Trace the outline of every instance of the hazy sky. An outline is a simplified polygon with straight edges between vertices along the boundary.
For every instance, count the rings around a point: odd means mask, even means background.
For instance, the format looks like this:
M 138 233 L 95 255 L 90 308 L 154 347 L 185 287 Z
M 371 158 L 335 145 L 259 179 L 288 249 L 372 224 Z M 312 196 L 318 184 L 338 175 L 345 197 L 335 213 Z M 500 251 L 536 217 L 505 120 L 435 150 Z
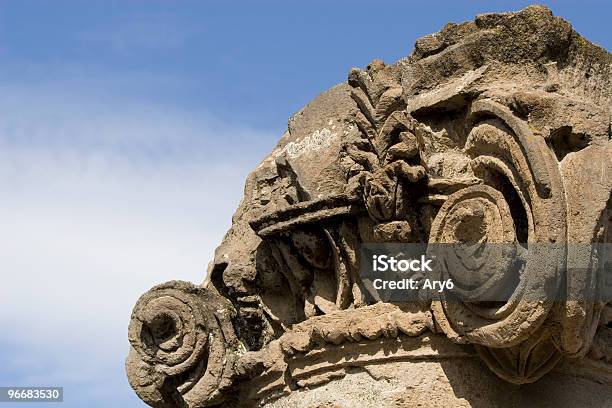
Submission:
M 131 309 L 138 296 L 156 284 L 173 279 L 201 282 L 215 247 L 228 227 L 242 192 L 244 177 L 274 145 L 286 126 L 287 118 L 324 89 L 344 80 L 351 66 L 364 66 L 375 57 L 391 62 L 409 53 L 417 37 L 439 30 L 447 21 L 461 22 L 485 11 L 518 10 L 529 3 L 522 1 L 322 1 L 238 3 L 205 1 L 33 1 L 0 1 L 0 296 L 0 386 L 65 386 L 65 407 L 122 407 L 143 406 L 128 386 L 122 364 L 128 348 L 127 326 Z M 610 50 L 612 45 L 609 24 L 612 15 L 609 1 L 547 2 L 555 13 L 568 19 L 581 34 Z

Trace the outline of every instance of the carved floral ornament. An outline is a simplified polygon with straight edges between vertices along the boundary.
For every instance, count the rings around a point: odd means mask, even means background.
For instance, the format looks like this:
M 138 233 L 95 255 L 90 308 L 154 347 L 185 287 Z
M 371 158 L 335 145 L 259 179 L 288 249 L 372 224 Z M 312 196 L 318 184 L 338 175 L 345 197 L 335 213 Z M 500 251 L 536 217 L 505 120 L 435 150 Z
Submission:
M 418 41 L 414 55 L 391 66 L 374 60 L 366 70 L 352 69 L 342 90 L 347 111 L 338 145 L 324 139 L 322 151 L 329 151 L 342 187 L 315 195 L 312 179 L 329 177 L 329 171 L 305 170 L 298 153 L 288 155 L 286 145 L 261 164 L 247 184 L 248 192 L 202 286 L 175 281 L 152 288 L 135 305 L 129 329 L 131 348 L 127 366 L 131 385 L 145 402 L 155 407 L 232 405 L 261 405 L 299 389 L 332 381 L 354 367 L 401 361 L 479 358 L 497 377 L 514 384 L 532 383 L 553 370 L 562 361 L 596 364 L 598 381 L 612 383 L 611 307 L 606 300 L 584 296 L 606 277 L 606 254 L 596 245 L 590 251 L 576 250 L 571 243 L 612 243 L 612 145 L 610 141 L 609 86 L 600 99 L 609 103 L 603 110 L 578 92 L 576 73 L 557 72 L 543 56 L 526 56 L 532 66 L 546 67 L 533 82 L 515 79 L 521 70 L 490 49 L 475 58 L 481 35 L 489 35 L 490 26 L 507 26 L 506 15 L 487 15 Z M 481 277 L 474 292 L 512 286 L 508 301 L 491 304 L 455 301 L 446 298 L 406 304 L 369 301 L 360 274 L 360 245 L 370 242 L 456 243 L 470 241 L 513 244 L 512 250 L 499 254 L 481 253 L 477 269 L 448 271 L 458 280 L 471 272 Z M 540 8 L 529 8 L 513 16 L 537 14 L 551 25 L 567 25 Z M 566 300 L 532 297 L 546 288 Z M 509 276 L 510 263 L 521 262 L 520 275 Z M 442 63 L 457 62 L 456 72 L 447 73 Z M 610 54 L 601 50 L 608 62 L 605 81 L 610 82 Z M 554 244 L 555 250 L 542 253 L 537 244 Z M 467 44 L 472 60 L 464 61 Z M 331 133 L 317 130 L 317 138 Z

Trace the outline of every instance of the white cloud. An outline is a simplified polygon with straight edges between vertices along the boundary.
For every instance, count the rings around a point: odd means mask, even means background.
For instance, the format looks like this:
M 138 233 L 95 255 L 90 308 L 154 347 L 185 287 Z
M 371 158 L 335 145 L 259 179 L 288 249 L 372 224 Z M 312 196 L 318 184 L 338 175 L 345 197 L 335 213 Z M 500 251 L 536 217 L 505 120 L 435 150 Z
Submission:
M 271 146 L 274 135 L 222 124 L 205 115 L 124 101 L 100 100 L 79 96 L 56 98 L 46 90 L 4 86 L 0 106 L 0 292 L 0 328 L 0 379 L 9 377 L 20 385 L 53 383 L 66 386 L 74 401 L 112 393 L 120 401 L 134 401 L 121 368 L 127 351 L 127 326 L 132 306 L 140 295 L 154 285 L 174 279 L 202 282 L 214 249 L 231 223 L 231 216 L 241 197 L 245 176 Z

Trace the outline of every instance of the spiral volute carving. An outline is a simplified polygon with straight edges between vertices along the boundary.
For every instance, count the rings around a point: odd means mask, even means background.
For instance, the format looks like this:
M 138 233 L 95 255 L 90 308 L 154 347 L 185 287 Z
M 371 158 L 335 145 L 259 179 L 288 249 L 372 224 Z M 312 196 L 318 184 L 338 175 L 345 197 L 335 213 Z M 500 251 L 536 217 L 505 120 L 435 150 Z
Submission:
M 132 385 L 143 400 L 155 407 L 186 406 L 204 406 L 215 401 L 215 397 L 222 385 L 226 368 L 231 362 L 230 350 L 234 344 L 233 333 L 228 319 L 229 310 L 225 309 L 223 300 L 211 292 L 187 282 L 173 281 L 152 288 L 139 299 L 133 311 L 129 327 L 129 339 L 132 349 L 128 359 L 128 376 Z M 141 381 L 145 373 L 155 380 L 148 384 Z

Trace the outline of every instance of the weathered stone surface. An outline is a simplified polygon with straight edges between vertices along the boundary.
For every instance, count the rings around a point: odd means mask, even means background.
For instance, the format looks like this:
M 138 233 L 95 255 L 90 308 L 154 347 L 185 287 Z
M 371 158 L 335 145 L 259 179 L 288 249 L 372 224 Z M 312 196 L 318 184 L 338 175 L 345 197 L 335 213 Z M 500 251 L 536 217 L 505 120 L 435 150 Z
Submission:
M 612 55 L 587 41 L 545 7 L 531 6 L 519 12 L 481 15 L 472 22 L 446 25 L 441 32 L 418 39 L 411 55 L 389 66 L 376 59 L 364 70 L 351 68 L 347 81 L 323 93 L 290 119 L 288 128 L 276 147 L 247 178 L 243 197 L 230 229 L 217 249 L 202 287 L 175 281 L 154 288 L 140 299 L 133 312 L 129 336 L 132 347 L 126 364 L 130 383 L 142 399 L 153 407 L 256 406 L 284 407 L 607 406 L 612 398 L 612 299 L 587 296 L 610 277 L 609 255 L 593 244 L 612 243 Z M 372 301 L 364 294 L 369 289 L 359 276 L 361 243 L 442 243 L 482 242 L 512 245 L 510 251 L 480 254 L 486 267 L 455 269 L 456 277 L 477 275 L 473 292 L 484 293 L 511 286 L 511 299 L 491 305 L 440 298 L 399 304 Z M 510 264 L 521 264 L 520 276 L 509 276 Z M 539 245 L 554 245 L 555 251 L 542 252 Z M 545 290 L 552 298 L 538 298 Z

